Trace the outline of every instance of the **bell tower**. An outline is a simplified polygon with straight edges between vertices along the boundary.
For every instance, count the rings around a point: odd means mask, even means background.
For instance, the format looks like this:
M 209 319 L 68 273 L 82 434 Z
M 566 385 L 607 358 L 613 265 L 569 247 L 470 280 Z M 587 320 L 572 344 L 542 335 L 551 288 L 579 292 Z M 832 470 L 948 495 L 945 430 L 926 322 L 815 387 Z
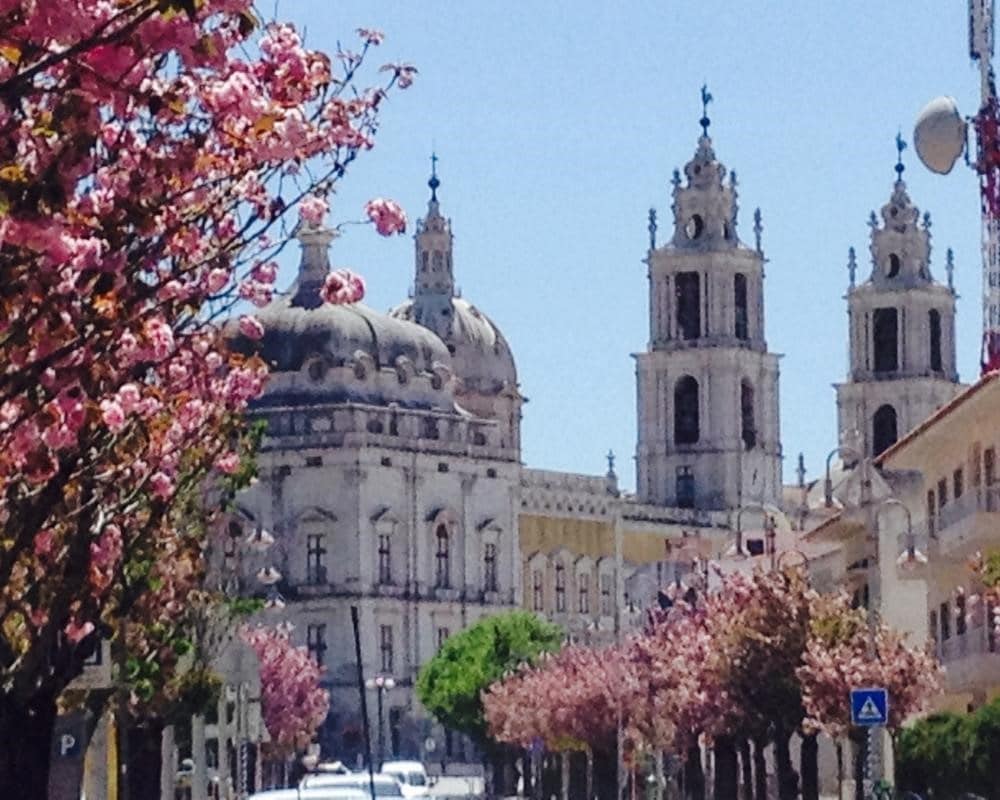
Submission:
M 637 474 L 639 500 L 651 504 L 712 510 L 735 508 L 749 502 L 777 504 L 781 490 L 781 453 L 778 403 L 779 357 L 767 350 L 764 329 L 762 226 L 759 211 L 754 214 L 754 247 L 742 243 L 737 234 L 737 179 L 715 157 L 707 113 L 702 114 L 702 132 L 693 158 L 673 178 L 673 232 L 669 242 L 657 247 L 655 210 L 650 210 L 648 265 L 650 339 L 646 351 L 636 355 L 638 415 Z M 702 96 L 704 112 L 711 97 L 703 87 Z
M 880 221 L 873 210 L 870 219 L 871 274 L 860 286 L 855 284 L 857 265 L 854 248 L 849 249 L 848 264 L 849 372 L 847 382 L 836 385 L 840 441 L 855 441 L 866 457 L 877 456 L 955 395 L 963 387 L 958 383 L 955 342 L 955 301 L 952 252 L 946 251 L 947 287 L 935 281 L 930 272 L 931 226 L 930 213 L 922 215 L 910 199 L 903 178 L 902 152 L 907 145 L 897 136 L 896 178 L 890 198 L 882 208 Z

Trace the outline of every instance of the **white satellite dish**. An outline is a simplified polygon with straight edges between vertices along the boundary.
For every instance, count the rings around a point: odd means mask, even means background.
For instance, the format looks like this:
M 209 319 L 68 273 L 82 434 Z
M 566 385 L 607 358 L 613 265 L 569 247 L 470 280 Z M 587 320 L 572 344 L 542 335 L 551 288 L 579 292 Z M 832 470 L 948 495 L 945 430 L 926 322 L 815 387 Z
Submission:
M 941 174 L 949 173 L 966 146 L 966 125 L 953 98 L 943 96 L 934 99 L 923 108 L 917 118 L 914 133 L 914 143 L 918 156 L 926 167 L 934 172 Z

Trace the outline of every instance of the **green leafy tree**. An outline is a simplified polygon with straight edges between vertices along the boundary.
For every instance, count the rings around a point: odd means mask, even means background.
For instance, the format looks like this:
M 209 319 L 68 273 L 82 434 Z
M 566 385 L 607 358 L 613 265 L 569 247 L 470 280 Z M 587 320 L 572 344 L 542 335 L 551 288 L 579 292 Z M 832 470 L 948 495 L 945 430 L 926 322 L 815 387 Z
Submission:
M 439 651 L 421 670 L 416 685 L 417 695 L 424 706 L 442 725 L 470 736 L 481 746 L 488 746 L 487 728 L 483 712 L 482 693 L 507 673 L 524 664 L 534 664 L 542 654 L 557 651 L 562 645 L 564 634 L 559 627 L 542 620 L 532 613 L 513 611 L 482 619 L 474 625 L 447 639 Z
M 973 718 L 966 715 L 943 712 L 933 714 L 902 731 L 897 742 L 896 775 L 899 788 L 929 794 L 936 798 L 951 798 L 970 788 L 969 766 L 973 742 Z

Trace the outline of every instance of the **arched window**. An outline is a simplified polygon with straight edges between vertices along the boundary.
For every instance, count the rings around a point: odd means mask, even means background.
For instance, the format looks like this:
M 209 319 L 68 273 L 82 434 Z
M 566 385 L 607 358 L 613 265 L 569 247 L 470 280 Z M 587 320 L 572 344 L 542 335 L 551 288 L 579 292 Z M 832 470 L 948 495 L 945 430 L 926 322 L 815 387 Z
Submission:
M 737 339 L 745 340 L 749 338 L 748 331 L 747 283 L 746 275 L 739 273 L 734 276 L 735 331 L 735 335 Z
M 929 313 L 930 360 L 930 366 L 933 371 L 941 371 L 942 367 L 941 344 L 941 319 L 940 312 L 933 308 Z
M 555 567 L 555 588 L 556 612 L 566 612 L 566 573 L 565 566 L 558 562 Z
M 757 438 L 755 423 L 754 390 L 749 381 L 741 381 L 740 394 L 741 420 L 741 437 L 746 450 L 751 450 L 756 446 Z
M 450 544 L 448 531 L 446 525 L 440 523 L 436 530 L 436 561 L 435 584 L 437 588 L 448 588 L 450 584 L 450 555 L 449 548 Z
M 700 338 L 701 329 L 700 275 L 696 272 L 678 272 L 675 279 L 675 296 L 677 325 L 681 339 L 688 340 Z
M 887 404 L 880 407 L 875 413 L 873 420 L 873 434 L 874 456 L 879 455 L 897 441 L 897 415 L 895 409 Z
M 700 434 L 699 411 L 699 389 L 697 380 L 690 376 L 685 376 L 676 381 L 674 393 L 674 440 L 676 444 L 689 444 L 696 443 L 699 439 Z
M 886 372 L 895 371 L 898 367 L 898 316 L 896 308 L 884 307 L 875 309 L 873 316 L 873 334 L 874 372 Z

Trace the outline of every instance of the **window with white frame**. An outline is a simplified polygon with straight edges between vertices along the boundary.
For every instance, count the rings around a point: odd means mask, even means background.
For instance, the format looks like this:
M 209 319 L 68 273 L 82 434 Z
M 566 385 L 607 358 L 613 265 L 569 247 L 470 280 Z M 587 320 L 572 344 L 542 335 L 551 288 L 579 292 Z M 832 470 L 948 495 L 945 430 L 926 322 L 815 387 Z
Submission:
M 587 573 L 581 573 L 577 575 L 578 589 L 578 612 L 582 614 L 590 614 L 590 575 Z
M 309 624 L 307 628 L 307 649 L 310 655 L 319 667 L 325 666 L 325 652 L 327 651 L 326 634 L 326 624 Z
M 380 643 L 381 671 L 384 673 L 391 673 L 394 667 L 393 638 L 393 629 L 391 625 L 380 625 Z
M 321 584 L 327 582 L 327 572 L 325 562 L 325 537 L 321 534 L 308 534 L 307 539 L 307 584 Z
M 448 530 L 446 525 L 440 524 L 437 528 L 435 533 L 436 543 L 436 553 L 435 586 L 438 588 L 448 588 L 450 584 L 450 546 Z
M 601 614 L 606 617 L 613 616 L 613 575 L 606 573 L 600 575 L 601 607 Z
M 497 571 L 497 547 L 495 543 L 486 543 L 484 547 L 484 559 L 483 563 L 484 571 L 483 575 L 484 591 L 489 592 L 498 592 Z
M 392 583 L 391 562 L 391 538 L 390 534 L 384 533 L 378 535 L 378 579 L 380 584 L 386 585 Z

